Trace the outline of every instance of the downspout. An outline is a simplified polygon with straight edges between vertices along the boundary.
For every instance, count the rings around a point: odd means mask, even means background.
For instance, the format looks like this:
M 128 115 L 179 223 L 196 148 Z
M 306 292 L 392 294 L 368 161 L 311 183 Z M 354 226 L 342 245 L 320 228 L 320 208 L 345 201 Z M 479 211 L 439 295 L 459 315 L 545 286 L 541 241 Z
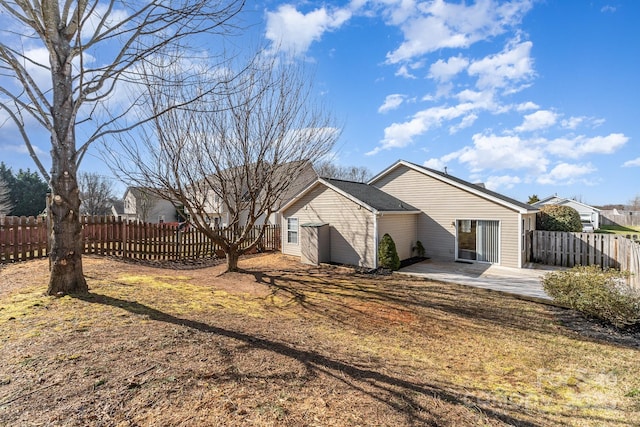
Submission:
M 378 218 L 379 212 L 375 210 L 374 215 L 374 268 L 378 269 L 378 247 L 379 243 L 378 232 Z
M 523 268 L 523 259 L 522 259 L 524 248 L 525 250 L 526 236 L 523 234 L 525 233 L 524 224 L 525 221 L 522 213 L 518 213 L 518 226 L 519 230 L 518 241 L 518 245 L 519 249 L 518 254 L 518 268 Z

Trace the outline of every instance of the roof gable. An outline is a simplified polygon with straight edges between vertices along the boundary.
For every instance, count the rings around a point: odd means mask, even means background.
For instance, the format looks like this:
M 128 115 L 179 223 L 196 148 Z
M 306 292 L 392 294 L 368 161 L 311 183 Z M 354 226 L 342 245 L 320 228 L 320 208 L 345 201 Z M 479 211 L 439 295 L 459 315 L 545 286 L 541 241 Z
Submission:
M 314 188 L 320 185 L 325 186 L 340 194 L 348 199 L 374 213 L 418 213 L 419 210 L 408 204 L 390 195 L 375 187 L 365 183 L 325 178 L 318 178 L 285 204 L 281 209 L 281 212 L 285 210 Z
M 588 210 L 592 210 L 595 212 L 600 212 L 600 209 L 594 207 L 578 201 L 572 199 L 560 197 L 556 195 L 554 195 L 545 198 L 535 203 L 534 206 L 538 207 L 550 204 L 559 205 L 567 205 L 572 204 L 577 205 L 584 208 Z
M 534 213 L 540 210 L 535 207 L 482 187 L 456 177 L 452 175 L 402 160 L 401 159 L 371 179 L 368 184 L 373 184 L 394 170 L 403 166 L 466 191 L 483 198 L 521 213 Z

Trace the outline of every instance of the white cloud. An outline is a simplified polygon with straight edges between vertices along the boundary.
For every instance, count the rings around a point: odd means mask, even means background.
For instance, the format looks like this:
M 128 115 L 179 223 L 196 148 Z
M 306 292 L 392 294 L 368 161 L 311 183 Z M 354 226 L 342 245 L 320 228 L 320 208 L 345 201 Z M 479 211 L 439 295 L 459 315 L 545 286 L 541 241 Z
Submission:
M 443 171 L 446 165 L 444 161 L 440 159 L 434 158 L 430 159 L 429 159 L 423 163 L 423 166 L 436 170 L 441 171 Z
M 107 3 L 99 3 L 87 18 L 83 25 L 82 37 L 85 42 L 92 37 L 98 30 L 98 26 L 101 26 L 100 31 L 104 32 L 105 28 L 113 28 L 117 25 L 122 23 L 130 17 L 126 10 L 118 7 L 117 3 L 112 9 Z
M 603 119 L 601 119 L 584 116 L 580 116 L 576 117 L 572 116 L 571 118 L 561 120 L 561 126 L 564 128 L 573 130 L 576 129 L 582 125 L 589 126 L 593 128 L 596 128 L 603 124 L 606 121 Z
M 462 71 L 468 66 L 469 60 L 459 55 L 458 56 L 449 58 L 447 61 L 439 60 L 430 66 L 429 78 L 430 77 L 439 81 L 444 82 L 449 80 Z
M 399 94 L 392 94 L 387 96 L 383 104 L 379 107 L 378 112 L 381 113 L 385 113 L 389 111 L 393 110 L 399 107 L 403 102 L 405 98 L 405 95 Z
M 522 181 L 520 177 L 514 176 L 505 175 L 501 176 L 491 176 L 486 179 L 484 183 L 486 188 L 495 191 L 501 188 L 508 189 L 513 188 L 516 184 L 520 184 Z
M 577 128 L 580 124 L 584 122 L 585 118 L 586 117 L 570 117 L 569 119 L 565 119 L 561 121 L 561 124 L 563 128 L 571 129 L 572 130 Z
M 384 129 L 384 137 L 381 142 L 381 146 L 367 153 L 367 155 L 372 155 L 387 149 L 404 147 L 410 144 L 413 140 L 413 138 L 422 134 L 435 127 L 440 126 L 443 121 L 450 120 L 463 116 L 471 111 L 475 107 L 470 103 L 466 103 L 450 107 L 442 106 L 426 109 L 415 114 L 409 121 L 401 123 L 394 123 Z
M 25 144 L 0 144 L 0 151 L 5 151 L 14 153 L 23 154 L 27 155 L 30 154 Z M 36 145 L 32 145 L 35 152 L 39 157 L 45 156 L 45 157 L 49 156 L 49 153 L 43 150 Z
M 316 9 L 306 14 L 300 12 L 293 6 L 289 4 L 283 4 L 274 12 L 267 12 L 266 37 L 272 44 L 272 49 L 281 50 L 294 55 L 303 55 L 314 41 L 320 40 L 325 32 L 334 30 L 340 27 L 352 17 L 352 10 L 344 8 L 329 9 L 325 7 Z
M 551 171 L 546 174 L 539 176 L 537 180 L 538 184 L 561 185 L 569 185 L 576 182 L 585 175 L 589 175 L 597 170 L 594 166 L 589 163 L 587 164 L 571 164 L 563 162 L 555 166 Z
M 611 154 L 626 144 L 629 138 L 623 134 L 619 133 L 613 133 L 606 136 L 586 137 L 582 135 L 571 138 L 558 138 L 550 140 L 546 142 L 548 152 L 560 157 L 577 158 L 590 154 Z
M 49 60 L 49 51 L 44 47 L 38 47 L 40 48 L 24 49 L 24 56 L 30 60 L 25 62 L 25 68 L 38 87 L 40 88 L 42 92 L 46 92 L 50 89 L 52 84 Z
M 520 112 L 526 111 L 539 109 L 540 107 L 536 104 L 530 101 L 527 102 L 519 104 L 516 106 L 516 110 Z
M 454 134 L 458 132 L 459 130 L 470 127 L 474 124 L 478 117 L 478 115 L 474 113 L 472 113 L 463 117 L 461 121 L 457 124 L 452 126 L 448 129 L 450 134 Z
M 458 162 L 468 164 L 472 171 L 491 170 L 530 170 L 534 172 L 540 173 L 544 172 L 549 161 L 546 157 L 544 151 L 538 146 L 530 143 L 521 139 L 517 136 L 499 136 L 492 134 L 475 134 L 473 137 L 473 147 L 468 146 L 459 151 L 458 158 Z
M 557 121 L 558 115 L 552 111 L 546 110 L 540 110 L 530 114 L 524 116 L 524 120 L 522 124 L 514 129 L 515 131 L 520 132 L 528 132 L 548 128 L 554 125 Z
M 390 24 L 400 26 L 405 38 L 404 42 L 394 51 L 387 54 L 387 63 L 399 63 L 444 48 L 466 48 L 477 42 L 503 33 L 509 28 L 520 22 L 523 15 L 531 9 L 533 3 L 529 0 L 514 1 L 501 4 L 492 0 L 481 0 L 467 6 L 466 3 L 457 4 L 437 0 L 430 2 L 417 2 L 408 0 L 395 3 L 389 11 Z
M 472 103 L 476 109 L 483 109 L 487 110 L 494 111 L 499 108 L 494 98 L 494 92 L 490 91 L 475 91 L 467 89 L 460 92 L 456 95 L 457 100 L 462 103 Z
M 623 165 L 623 167 L 640 167 L 640 157 L 637 158 L 632 160 L 626 161 Z
M 410 79 L 416 79 L 416 76 L 411 73 L 406 65 L 402 65 L 396 72 L 395 75 L 399 77 L 402 77 Z
M 534 73 L 532 61 L 530 54 L 532 46 L 531 42 L 527 41 L 518 43 L 512 46 L 508 46 L 500 53 L 494 55 L 490 55 L 480 60 L 472 62 L 468 69 L 469 75 L 478 77 L 476 87 L 480 89 L 508 88 L 513 89 L 513 85 L 527 80 L 533 77 Z

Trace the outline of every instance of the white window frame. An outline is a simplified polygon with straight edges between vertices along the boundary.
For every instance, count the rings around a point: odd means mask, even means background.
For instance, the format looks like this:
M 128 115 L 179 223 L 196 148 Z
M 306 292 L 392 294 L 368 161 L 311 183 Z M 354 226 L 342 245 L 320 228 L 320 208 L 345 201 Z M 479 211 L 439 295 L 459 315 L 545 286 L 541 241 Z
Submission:
M 289 217 L 285 220 L 287 220 L 287 230 L 286 228 L 287 235 L 286 240 L 287 238 L 287 244 L 298 245 L 299 243 L 299 222 L 297 217 Z M 291 223 L 294 219 L 295 221 L 295 230 L 292 228 Z M 295 235 L 295 241 L 292 241 L 292 236 Z

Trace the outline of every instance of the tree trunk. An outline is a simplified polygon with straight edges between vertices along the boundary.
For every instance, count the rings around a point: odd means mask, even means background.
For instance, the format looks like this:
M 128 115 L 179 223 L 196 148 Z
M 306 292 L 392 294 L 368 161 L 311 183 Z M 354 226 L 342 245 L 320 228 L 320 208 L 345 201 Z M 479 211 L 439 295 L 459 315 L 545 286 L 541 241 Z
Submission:
M 85 293 L 89 290 L 83 274 L 82 261 L 82 229 L 79 217 L 80 198 L 76 180 L 71 178 L 72 173 L 75 177 L 75 171 L 71 173 L 67 172 L 68 176 L 64 173 L 51 176 L 52 181 L 53 199 L 48 213 L 51 217 L 52 229 L 50 240 L 51 254 L 50 252 L 51 270 L 50 280 L 47 293 L 51 295 Z
M 47 294 L 54 295 L 76 293 L 87 293 L 88 287 L 82 270 L 82 229 L 79 221 L 80 199 L 77 177 L 77 153 L 75 135 L 75 111 L 74 107 L 72 70 L 69 41 L 58 34 L 52 20 L 49 30 L 54 48 L 50 53 L 50 62 L 52 70 L 53 105 L 51 113 L 54 130 L 51 135 L 51 149 L 52 162 L 50 178 L 50 186 L 52 193 L 50 209 L 52 228 L 50 239 L 50 254 L 51 274 Z
M 239 271 L 238 264 L 240 254 L 238 248 L 233 246 L 227 251 L 226 255 L 227 263 L 227 272 L 234 272 Z

